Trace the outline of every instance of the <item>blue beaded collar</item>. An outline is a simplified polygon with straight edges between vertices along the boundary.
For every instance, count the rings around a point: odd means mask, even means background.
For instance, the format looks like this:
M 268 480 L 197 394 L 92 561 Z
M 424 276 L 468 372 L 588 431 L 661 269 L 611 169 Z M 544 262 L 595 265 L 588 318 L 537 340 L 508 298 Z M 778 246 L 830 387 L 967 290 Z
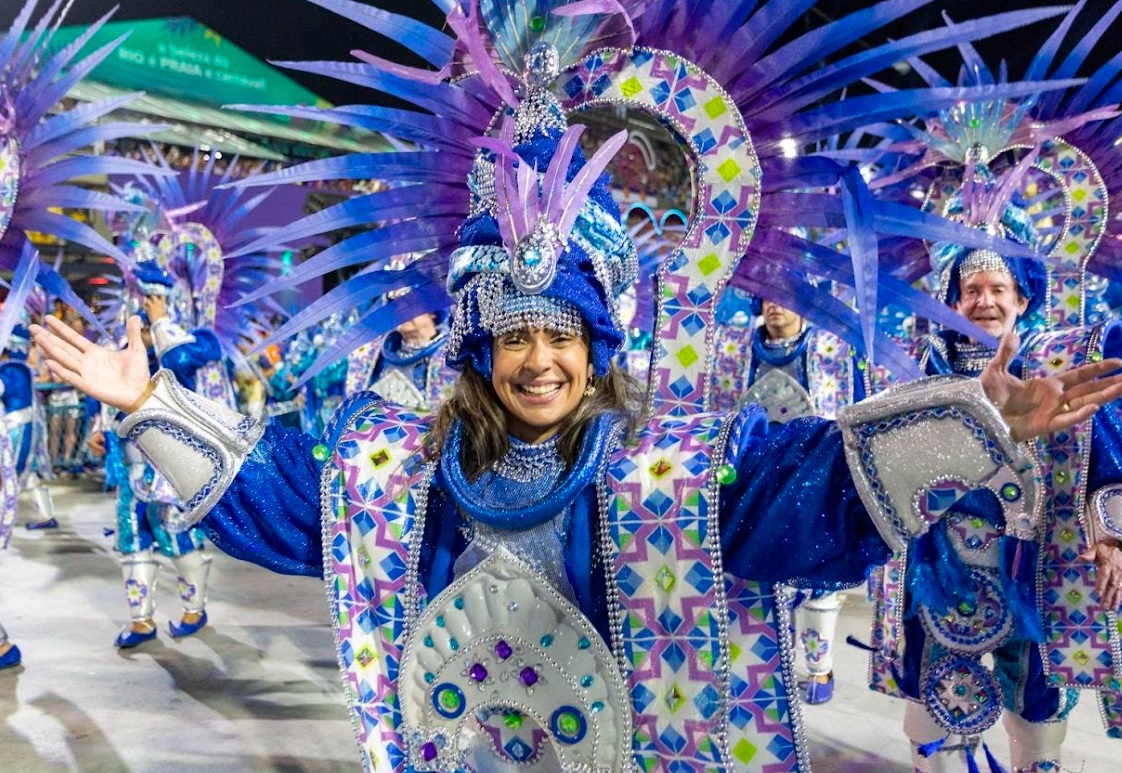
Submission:
M 438 329 L 438 333 L 431 341 L 418 348 L 404 348 L 402 335 L 395 330 L 386 336 L 382 348 L 381 355 L 389 364 L 397 366 L 407 366 L 415 363 L 424 358 L 431 356 L 445 341 L 447 337 L 447 329 Z
M 547 521 L 569 507 L 580 491 L 590 484 L 600 468 L 606 452 L 607 440 L 616 418 L 610 415 L 602 415 L 592 420 L 585 431 L 577 461 L 573 467 L 563 473 L 557 483 L 546 496 L 536 500 L 528 497 L 509 507 L 496 507 L 493 502 L 482 503 L 472 482 L 467 480 L 461 461 L 463 423 L 457 419 L 441 453 L 440 471 L 453 499 L 465 514 L 473 519 L 497 528 L 508 529 L 526 529 Z

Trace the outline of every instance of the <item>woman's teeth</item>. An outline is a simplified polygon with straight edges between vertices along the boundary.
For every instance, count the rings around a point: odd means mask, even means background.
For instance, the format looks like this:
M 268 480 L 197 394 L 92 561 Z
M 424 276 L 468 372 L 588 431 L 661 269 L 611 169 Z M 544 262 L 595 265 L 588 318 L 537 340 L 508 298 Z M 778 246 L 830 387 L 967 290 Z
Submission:
M 559 384 L 549 384 L 545 385 L 520 385 L 519 390 L 530 395 L 541 396 L 550 394 L 559 390 L 561 385 Z

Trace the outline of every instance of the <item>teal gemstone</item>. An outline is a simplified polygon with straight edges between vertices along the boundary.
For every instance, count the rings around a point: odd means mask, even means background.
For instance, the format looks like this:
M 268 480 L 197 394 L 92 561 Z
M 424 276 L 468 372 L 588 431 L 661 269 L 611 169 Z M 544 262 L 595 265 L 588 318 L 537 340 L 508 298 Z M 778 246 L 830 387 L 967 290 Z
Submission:
M 459 649 L 459 644 L 456 638 L 453 637 L 449 639 L 449 646 L 451 650 L 456 651 Z
M 580 683 L 582 687 L 587 688 L 591 687 L 594 682 L 594 677 L 590 675 L 586 675 L 581 678 Z
M 456 597 L 454 600 L 454 605 L 456 609 L 461 610 L 464 608 L 464 600 L 460 597 Z
M 432 684 L 435 678 L 432 673 L 425 673 L 424 679 L 427 684 Z
M 442 629 L 445 625 L 445 620 L 443 616 L 437 616 L 435 619 L 435 624 Z
M 433 647 L 433 640 L 431 636 L 426 636 L 423 640 L 424 645 L 427 647 Z
M 597 713 L 601 712 L 604 708 L 604 704 L 599 701 L 594 701 L 590 706 L 590 711 L 593 713 Z
M 329 451 L 326 445 L 322 444 L 318 444 L 313 447 L 312 452 L 313 458 L 317 461 L 322 462 L 326 461 L 329 455 Z
M 588 649 L 590 646 L 590 642 L 587 638 L 583 637 L 579 640 L 578 645 L 579 649 Z
M 544 634 L 540 640 L 541 646 L 545 647 L 549 647 L 553 642 L 553 636 L 550 634 Z

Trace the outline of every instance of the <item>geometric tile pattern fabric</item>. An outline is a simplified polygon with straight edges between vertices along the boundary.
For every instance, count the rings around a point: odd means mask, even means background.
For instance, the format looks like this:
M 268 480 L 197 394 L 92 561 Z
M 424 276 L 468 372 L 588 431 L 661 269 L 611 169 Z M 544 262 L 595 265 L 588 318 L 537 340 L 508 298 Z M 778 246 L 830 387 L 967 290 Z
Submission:
M 739 110 L 717 83 L 693 63 L 665 52 L 638 48 L 627 51 L 608 49 L 594 53 L 562 74 L 559 96 L 568 112 L 601 105 L 624 105 L 644 111 L 659 119 L 677 138 L 692 167 L 694 179 L 694 213 L 681 244 L 659 269 L 658 304 L 648 406 L 648 414 L 679 416 L 708 410 L 716 301 L 752 237 L 758 218 L 761 170 Z

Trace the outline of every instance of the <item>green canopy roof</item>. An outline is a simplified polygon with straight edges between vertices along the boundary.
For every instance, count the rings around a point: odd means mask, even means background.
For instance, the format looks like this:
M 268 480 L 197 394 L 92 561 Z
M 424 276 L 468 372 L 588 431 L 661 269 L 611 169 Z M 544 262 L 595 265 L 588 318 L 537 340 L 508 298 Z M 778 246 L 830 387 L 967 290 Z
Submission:
M 184 100 L 217 106 L 235 103 L 302 105 L 328 105 L 322 99 L 275 68 L 251 55 L 213 30 L 188 16 L 105 23 L 80 52 L 88 53 L 124 35 L 128 36 L 90 75 L 94 80 L 131 90 L 139 89 Z M 86 25 L 59 28 L 52 41 L 52 48 L 65 46 L 86 31 Z

